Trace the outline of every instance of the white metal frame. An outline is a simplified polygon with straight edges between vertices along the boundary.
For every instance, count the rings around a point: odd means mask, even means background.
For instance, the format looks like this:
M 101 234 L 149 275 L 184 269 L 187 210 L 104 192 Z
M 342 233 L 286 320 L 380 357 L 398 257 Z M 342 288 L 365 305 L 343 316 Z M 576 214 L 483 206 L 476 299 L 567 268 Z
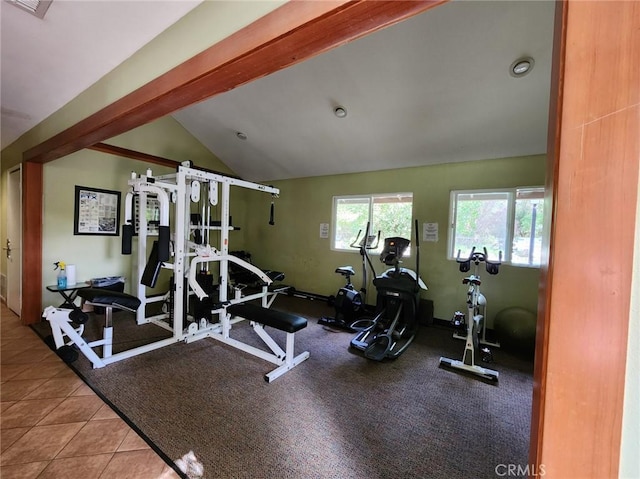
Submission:
M 498 348 L 500 347 L 500 343 L 497 341 L 490 341 L 486 338 L 487 324 L 486 317 L 487 319 L 487 310 L 486 297 L 482 293 L 478 293 L 478 297 L 477 301 L 478 305 L 477 310 L 484 320 L 481 326 L 481 332 L 479 335 L 479 343 L 486 346 L 490 346 Z M 456 339 L 466 340 L 467 336 L 463 335 L 457 331 L 453 333 L 453 337 Z M 468 296 L 470 293 L 468 291 Z

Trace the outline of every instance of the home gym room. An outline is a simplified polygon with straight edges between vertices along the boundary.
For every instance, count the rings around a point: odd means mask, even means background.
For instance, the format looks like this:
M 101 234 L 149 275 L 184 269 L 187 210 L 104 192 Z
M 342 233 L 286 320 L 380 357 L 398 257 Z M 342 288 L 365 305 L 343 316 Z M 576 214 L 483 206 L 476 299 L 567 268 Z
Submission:
M 175 344 L 95 369 L 82 353 L 71 366 L 169 462 L 192 450 L 204 468 L 204 477 L 252 477 L 275 473 L 288 477 L 495 477 L 516 471 L 520 476 L 544 472 L 530 457 L 534 364 L 535 324 L 529 324 L 538 311 L 542 238 L 550 234 L 541 227 L 550 203 L 538 202 L 540 227 L 532 229 L 539 256 L 513 260 L 517 252 L 504 250 L 498 275 L 480 269 L 489 335 L 494 336 L 497 313 L 514 307 L 524 311 L 527 324 L 503 337 L 501 347 L 491 347 L 491 362 L 477 362 L 501 373 L 497 382 L 441 367 L 440 357 L 462 358 L 466 341 L 452 338 L 454 312 L 466 309 L 468 287 L 462 281 L 468 275 L 455 260 L 456 250 L 452 237 L 452 207 L 479 194 L 503 194 L 510 208 L 517 209 L 518 193 L 526 194 L 547 182 L 547 119 L 549 112 L 555 5 L 541 1 L 523 4 L 451 2 L 217 96 L 116 136 L 43 165 L 41 307 L 60 304 L 60 295 L 45 289 L 56 282 L 55 262 L 75 264 L 79 280 L 123 275 L 126 292 L 135 295 L 141 266 L 121 251 L 124 228 L 114 237 L 74 235 L 76 198 L 74 186 L 121 192 L 120 227 L 126 219 L 125 198 L 132 172 L 154 178 L 176 172 L 169 164 L 185 162 L 278 189 L 277 196 L 251 190 L 231 191 L 229 249 L 248 251 L 255 266 L 285 272 L 283 284 L 295 287 L 295 294 L 280 293 L 271 307 L 307 318 L 307 327 L 296 332 L 296 352 L 307 350 L 310 357 L 271 383 L 261 379 L 270 368 L 265 361 L 209 339 Z M 410 193 L 409 229 L 385 232 L 381 237 L 406 236 L 412 243 L 400 266 L 419 272 L 427 288 L 419 293 L 417 334 L 411 345 L 397 359 L 377 361 L 353 353 L 349 344 L 355 333 L 322 326 L 316 320 L 338 313 L 326 298 L 337 295 L 345 281 L 335 268 L 354 266 L 353 284 L 361 287 L 363 258 L 350 242 L 379 220 L 371 216 L 352 225 L 341 246 L 335 247 L 339 207 L 353 199 L 407 198 Z M 423 62 L 415 59 L 423 48 L 411 48 L 413 63 L 429 63 L 445 56 L 451 61 L 430 70 L 434 83 L 417 77 L 405 82 L 392 67 L 390 79 L 374 68 L 364 77 L 384 76 L 382 85 L 367 79 L 372 91 L 347 71 L 349 49 L 382 52 L 393 58 L 391 36 L 399 35 L 404 45 L 426 45 Z M 438 53 L 437 41 L 459 49 L 481 48 L 472 32 L 484 38 L 490 21 L 495 38 L 491 48 L 519 52 L 496 66 Z M 151 325 L 137 327 L 125 311 L 114 315 L 114 353 L 147 339 Z M 529 27 L 539 43 L 524 46 L 498 29 L 498 20 L 511 7 L 522 23 L 508 26 L 525 37 Z M 62 128 L 53 126 L 38 141 L 28 137 L 3 150 L 3 176 L 6 163 Z M 95 98 L 109 84 L 109 76 L 69 108 L 94 108 Z M 508 73 L 522 57 L 533 59 L 533 70 L 520 79 Z M 491 94 L 471 94 L 498 81 L 520 85 L 513 92 L 496 85 Z M 379 260 L 380 249 L 367 251 L 378 274 L 390 267 Z M 370 268 L 366 302 L 374 309 L 377 297 Z M 165 270 L 151 293 L 165 294 L 170 280 Z M 139 52 L 141 60 L 157 57 L 166 42 Z M 502 120 L 492 115 L 514 102 L 512 116 Z M 434 78 L 459 88 L 448 98 Z M 300 111 L 304 111 L 310 124 L 299 138 Z M 334 78 L 344 93 L 331 93 L 332 85 L 319 72 Z M 224 222 L 220 206 L 211 206 L 212 220 Z M 545 78 L 533 91 L 526 85 L 536 74 Z M 87 323 L 87 333 L 103 320 L 97 315 Z M 428 106 L 438 112 L 434 117 L 415 111 Z M 446 15 L 455 16 L 458 30 L 447 26 Z M 199 213 L 204 203 L 192 200 L 191 211 Z M 216 11 L 217 6 L 204 4 L 196 12 Z M 523 342 L 514 347 L 515 333 L 527 335 Z M 439 33 L 435 39 L 423 40 L 424 31 Z M 305 80 L 286 81 L 293 70 Z M 117 331 L 131 322 L 125 340 Z M 417 25 L 418 37 L 411 37 L 410 21 Z M 439 111 L 439 102 L 459 108 Z M 134 159 L 152 155 L 150 164 Z M 512 224 L 506 228 L 510 241 L 514 234 Z M 496 262 L 496 252 L 490 248 L 488 258 Z M 422 135 L 422 145 L 408 141 Z M 500 120 L 509 133 L 499 132 Z

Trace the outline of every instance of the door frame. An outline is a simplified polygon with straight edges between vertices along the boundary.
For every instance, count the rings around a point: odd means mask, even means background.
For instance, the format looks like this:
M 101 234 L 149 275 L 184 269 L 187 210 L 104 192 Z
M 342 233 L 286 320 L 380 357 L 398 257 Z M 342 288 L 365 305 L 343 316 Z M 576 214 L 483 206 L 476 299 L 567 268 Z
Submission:
M 6 305 L 20 317 L 22 305 L 22 192 L 22 166 L 18 165 L 8 171 L 7 178 L 7 239 L 11 241 L 12 245 L 12 252 L 18 256 L 10 260 L 7 257 L 6 291 Z M 18 192 L 13 191 L 17 187 Z M 17 174 L 17 184 L 15 179 Z

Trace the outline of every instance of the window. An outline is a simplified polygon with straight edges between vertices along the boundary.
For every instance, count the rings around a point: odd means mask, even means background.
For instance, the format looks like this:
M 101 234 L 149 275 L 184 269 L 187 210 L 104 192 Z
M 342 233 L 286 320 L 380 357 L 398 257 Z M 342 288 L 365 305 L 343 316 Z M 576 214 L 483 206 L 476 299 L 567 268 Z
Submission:
M 490 259 L 498 259 L 501 251 L 503 261 L 516 265 L 538 266 L 541 262 L 544 187 L 533 187 L 499 190 L 452 191 L 450 217 L 451 233 L 449 237 L 449 257 L 454 259 L 460 249 L 461 258 L 468 254 L 474 246 L 478 249 L 486 247 Z
M 356 239 L 360 230 L 360 239 L 362 239 L 367 226 L 367 222 L 370 222 L 370 235 L 376 235 L 380 231 L 380 243 L 377 250 L 371 250 L 378 252 L 382 251 L 383 238 L 397 236 L 411 239 L 413 193 L 390 193 L 384 194 L 333 197 L 333 236 L 332 249 L 353 251 L 351 245 Z

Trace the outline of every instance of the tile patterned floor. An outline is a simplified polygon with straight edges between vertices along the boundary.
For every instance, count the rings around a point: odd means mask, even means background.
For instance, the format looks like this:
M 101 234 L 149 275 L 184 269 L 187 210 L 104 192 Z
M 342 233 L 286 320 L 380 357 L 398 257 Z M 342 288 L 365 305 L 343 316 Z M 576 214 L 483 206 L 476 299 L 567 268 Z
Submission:
M 113 479 L 178 479 L 179 475 L 71 370 L 44 343 L 31 328 L 22 325 L 18 317 L 2 302 L 0 312 L 0 475 L 1 479 L 52 479 L 56 478 Z

